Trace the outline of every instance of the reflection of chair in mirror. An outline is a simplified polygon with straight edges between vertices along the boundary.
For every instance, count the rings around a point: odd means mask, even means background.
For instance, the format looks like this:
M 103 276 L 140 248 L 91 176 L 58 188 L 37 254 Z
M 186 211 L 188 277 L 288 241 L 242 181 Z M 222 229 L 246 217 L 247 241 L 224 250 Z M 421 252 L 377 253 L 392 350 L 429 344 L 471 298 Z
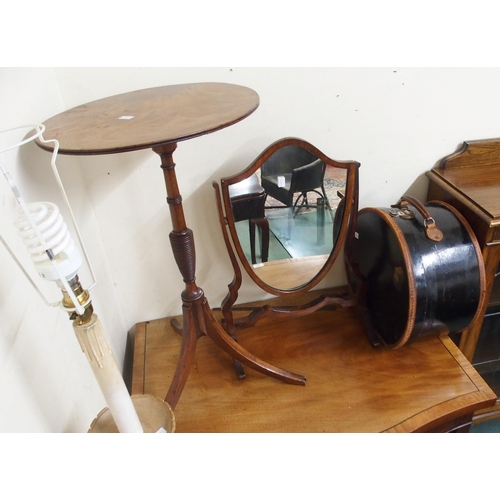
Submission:
M 316 205 L 310 205 L 307 196 L 309 192 L 314 192 L 324 199 L 327 207 L 331 209 L 324 187 L 325 163 L 312 153 L 299 146 L 287 146 L 278 151 L 262 165 L 262 185 L 268 195 L 279 201 L 288 207 L 293 207 L 294 217 L 304 206 L 308 208 Z
M 251 260 L 252 264 L 256 264 L 255 237 L 255 226 L 259 227 L 261 235 L 261 262 L 267 262 L 269 249 L 269 224 L 265 216 L 265 208 L 266 192 L 259 183 L 257 175 L 255 174 L 250 177 L 229 187 L 229 192 L 232 210 L 235 222 L 248 220 L 250 244 Z
M 329 158 L 311 144 L 296 138 L 283 138 L 270 145 L 243 171 L 235 175 L 221 179 L 221 186 L 214 182 L 220 222 L 226 247 L 234 270 L 233 280 L 228 286 L 228 293 L 221 304 L 222 322 L 226 331 L 236 340 L 238 330 L 252 326 L 263 318 L 304 316 L 325 307 L 350 307 L 357 303 L 357 297 L 350 293 L 340 294 L 328 292 L 307 303 L 295 299 L 318 285 L 331 268 L 344 244 L 352 240 L 358 205 L 358 170 L 360 163 L 353 161 L 337 161 Z M 291 186 L 294 170 L 305 171 L 310 164 L 320 165 L 318 188 L 307 184 L 303 189 L 305 193 L 319 189 L 322 193 L 316 208 L 318 221 L 314 222 L 308 217 L 296 216 L 295 227 L 301 226 L 303 238 L 317 241 L 328 240 L 327 245 L 317 245 L 321 253 L 309 253 L 295 257 L 289 253 L 285 258 L 277 246 L 283 245 L 272 226 L 279 217 L 272 217 L 266 206 L 267 220 L 269 221 L 269 253 L 267 262 L 255 264 L 246 256 L 236 222 L 243 217 L 238 211 L 237 189 L 247 181 L 257 189 L 261 186 L 257 183 L 259 176 L 266 193 L 266 205 L 271 205 L 269 196 L 280 195 L 276 177 L 286 175 L 282 165 L 288 165 Z M 267 293 L 292 299 L 289 304 L 277 307 L 267 305 L 238 311 L 237 315 L 233 316 L 233 309 L 238 297 L 238 292 L 242 284 L 241 264 L 251 279 Z M 335 222 L 327 225 L 331 234 L 324 233 L 324 214 L 322 205 L 326 205 L 333 220 L 333 214 L 323 184 L 326 166 L 336 170 L 337 180 L 342 189 L 341 201 L 335 212 Z M 288 197 L 277 200 L 294 210 L 294 203 Z M 266 182 L 266 177 L 276 180 L 275 188 L 271 187 L 272 182 Z M 297 223 L 303 218 L 304 225 Z M 252 193 L 247 184 L 245 189 Z M 303 194 L 299 188 L 299 197 Z

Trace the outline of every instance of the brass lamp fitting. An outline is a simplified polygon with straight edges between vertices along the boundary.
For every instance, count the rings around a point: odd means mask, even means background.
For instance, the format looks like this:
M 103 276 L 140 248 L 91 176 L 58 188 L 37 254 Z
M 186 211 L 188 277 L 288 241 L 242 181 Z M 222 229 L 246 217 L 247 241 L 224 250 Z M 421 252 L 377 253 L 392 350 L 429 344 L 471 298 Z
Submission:
M 79 315 L 71 299 L 66 290 L 62 287 L 62 292 L 63 296 L 62 303 L 63 308 L 67 311 L 70 317 L 70 320 L 75 320 L 76 324 L 82 325 L 89 322 L 93 313 L 93 309 L 89 292 L 82 287 L 77 274 L 75 277 L 68 282 L 79 303 L 85 310 L 83 314 Z

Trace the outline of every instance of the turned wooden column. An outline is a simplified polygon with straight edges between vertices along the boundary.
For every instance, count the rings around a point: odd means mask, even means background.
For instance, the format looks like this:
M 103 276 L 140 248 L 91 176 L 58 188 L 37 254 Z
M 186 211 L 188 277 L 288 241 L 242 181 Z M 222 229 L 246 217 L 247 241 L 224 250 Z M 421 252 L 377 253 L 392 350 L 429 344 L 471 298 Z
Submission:
M 206 334 L 205 322 L 203 318 L 203 311 L 202 306 L 205 299 L 203 290 L 197 286 L 195 274 L 196 270 L 196 256 L 193 231 L 187 227 L 182 204 L 182 197 L 179 189 L 175 172 L 175 163 L 172 158 L 177 146 L 176 142 L 151 149 L 161 157 L 161 166 L 164 176 L 167 194 L 167 202 L 169 207 L 173 228 L 169 236 L 174 258 L 185 283 L 185 288 L 181 295 L 183 307 L 182 340 L 181 351 L 178 366 L 165 400 L 174 410 L 185 384 L 194 358 L 198 338 Z
M 182 295 L 184 301 L 191 302 L 197 300 L 203 295 L 203 290 L 196 286 L 195 280 L 196 256 L 193 232 L 186 225 L 182 203 L 182 197 L 179 190 L 175 172 L 175 164 L 173 160 L 173 153 L 178 145 L 174 143 L 153 148 L 154 152 L 160 155 L 161 161 L 161 167 L 163 171 L 167 193 L 167 201 L 170 211 L 173 229 L 169 235 L 174 257 L 181 274 L 186 285 L 186 288 Z

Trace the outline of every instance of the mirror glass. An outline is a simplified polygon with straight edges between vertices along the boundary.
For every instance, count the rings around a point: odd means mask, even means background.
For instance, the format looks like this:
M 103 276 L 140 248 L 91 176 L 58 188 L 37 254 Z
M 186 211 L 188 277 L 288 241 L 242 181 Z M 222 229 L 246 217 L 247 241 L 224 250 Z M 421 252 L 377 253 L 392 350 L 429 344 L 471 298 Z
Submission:
M 345 194 L 348 187 L 348 172 L 350 163 L 345 164 L 329 159 L 309 144 L 299 139 L 284 139 L 272 145 L 247 169 L 240 174 L 222 180 L 222 191 L 228 224 L 236 250 L 245 268 L 256 281 L 278 291 L 287 291 L 300 289 L 313 281 L 330 261 L 342 227 L 347 227 L 344 218 Z

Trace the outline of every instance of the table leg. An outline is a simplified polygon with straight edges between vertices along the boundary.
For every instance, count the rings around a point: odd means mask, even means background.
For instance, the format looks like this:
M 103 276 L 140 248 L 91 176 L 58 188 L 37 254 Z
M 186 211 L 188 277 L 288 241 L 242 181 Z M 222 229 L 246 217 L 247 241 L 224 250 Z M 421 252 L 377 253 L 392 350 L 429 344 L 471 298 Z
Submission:
M 183 306 L 182 341 L 180 358 L 165 400 L 174 410 L 185 384 L 193 361 L 198 338 L 204 335 L 209 336 L 216 344 L 230 355 L 252 369 L 286 382 L 299 385 L 305 385 L 305 377 L 275 367 L 254 356 L 234 340 L 230 336 L 215 319 L 201 288 L 197 286 L 195 279 L 195 249 L 193 233 L 186 225 L 181 197 L 175 173 L 175 164 L 173 160 L 173 153 L 177 147 L 176 143 L 155 147 L 152 150 L 161 157 L 161 165 L 164 175 L 167 194 L 167 202 L 169 206 L 173 229 L 169 236 L 175 260 L 186 286 L 181 295 Z

